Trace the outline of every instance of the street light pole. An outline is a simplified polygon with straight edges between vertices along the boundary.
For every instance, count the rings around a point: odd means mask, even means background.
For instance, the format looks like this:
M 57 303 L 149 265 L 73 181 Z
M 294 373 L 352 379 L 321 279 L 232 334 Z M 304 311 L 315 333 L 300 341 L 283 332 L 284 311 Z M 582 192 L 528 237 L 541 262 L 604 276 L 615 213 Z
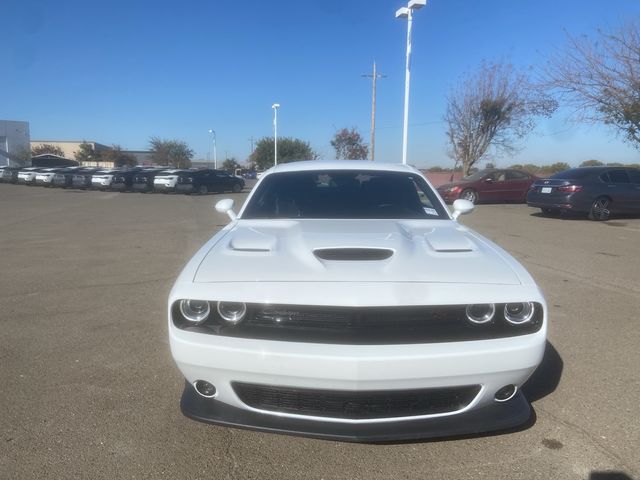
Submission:
M 360 76 L 365 77 L 372 78 L 372 106 L 371 123 L 370 160 L 374 162 L 375 156 L 375 128 L 376 106 L 376 86 L 377 78 L 385 78 L 387 75 L 377 74 L 376 66 L 376 62 L 374 60 L 373 67 L 373 74 L 364 74 Z
M 405 85 L 404 108 L 403 133 L 402 163 L 407 165 L 408 126 L 409 95 L 410 87 L 410 69 L 412 22 L 412 17 L 413 11 L 421 8 L 426 5 L 427 0 L 410 0 L 407 7 L 403 7 L 397 10 L 395 14 L 396 18 L 407 18 L 407 32 L 406 55 Z
M 209 129 L 209 133 L 212 134 L 213 155 L 214 161 L 214 169 L 217 169 L 217 161 L 216 142 L 216 134 L 215 130 L 211 129 Z
M 274 111 L 274 165 L 278 165 L 277 158 L 277 113 L 280 106 L 280 104 L 274 103 L 272 107 Z

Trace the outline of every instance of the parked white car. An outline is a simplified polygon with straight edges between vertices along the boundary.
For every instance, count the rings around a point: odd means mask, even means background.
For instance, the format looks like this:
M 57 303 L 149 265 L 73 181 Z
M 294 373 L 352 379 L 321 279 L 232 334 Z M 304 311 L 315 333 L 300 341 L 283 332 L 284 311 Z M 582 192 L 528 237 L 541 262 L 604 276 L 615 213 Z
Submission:
M 99 171 L 93 174 L 91 178 L 91 184 L 92 188 L 97 189 L 108 189 L 112 183 L 115 174 L 121 170 L 113 169 Z
M 53 179 L 57 172 L 63 170 L 63 168 L 59 167 L 57 168 L 52 168 L 44 169 L 38 172 L 35 176 L 34 183 L 37 185 L 49 186 L 52 185 Z
M 32 184 L 35 182 L 35 178 L 37 174 L 41 169 L 41 167 L 27 167 L 22 169 L 18 172 L 17 183 Z
M 452 214 L 422 173 L 408 166 L 363 162 L 311 162 L 283 163 L 265 173 L 236 215 L 232 199 L 220 200 L 215 209 L 228 214 L 232 221 L 212 238 L 187 262 L 168 298 L 168 322 L 171 353 L 186 381 L 181 403 L 182 413 L 196 420 L 225 425 L 353 441 L 377 441 L 462 434 L 509 428 L 528 421 L 531 406 L 519 389 L 541 362 L 546 343 L 547 309 L 543 295 L 528 272 L 502 248 L 456 221 L 475 207 L 465 199 L 455 201 Z
M 154 178 L 154 190 L 161 192 L 165 192 L 175 191 L 180 172 L 188 171 L 183 169 L 175 169 L 173 170 L 167 170 L 160 175 L 156 175 Z

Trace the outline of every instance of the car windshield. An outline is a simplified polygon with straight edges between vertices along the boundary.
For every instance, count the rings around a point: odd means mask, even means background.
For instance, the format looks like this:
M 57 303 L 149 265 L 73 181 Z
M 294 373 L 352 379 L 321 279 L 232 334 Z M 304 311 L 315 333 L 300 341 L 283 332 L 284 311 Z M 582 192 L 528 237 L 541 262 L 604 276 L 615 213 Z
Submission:
M 247 205 L 242 215 L 243 219 L 274 218 L 379 219 L 449 219 L 448 215 L 434 192 L 420 175 L 408 173 L 383 171 L 345 170 L 287 172 L 271 174 L 264 179 Z

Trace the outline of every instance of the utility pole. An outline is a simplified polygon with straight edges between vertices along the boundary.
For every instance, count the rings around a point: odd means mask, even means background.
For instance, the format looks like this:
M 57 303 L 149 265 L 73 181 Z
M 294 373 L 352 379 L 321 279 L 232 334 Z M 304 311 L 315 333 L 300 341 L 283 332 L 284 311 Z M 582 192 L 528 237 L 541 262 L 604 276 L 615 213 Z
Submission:
M 366 74 L 360 75 L 363 77 L 372 78 L 372 103 L 371 126 L 370 156 L 370 160 L 374 162 L 375 156 L 375 128 L 376 106 L 376 88 L 377 78 L 386 78 L 386 75 L 378 74 L 376 68 L 376 63 L 374 60 L 372 74 Z
M 248 140 L 250 142 L 251 148 L 250 153 L 253 153 L 254 149 L 254 143 L 255 139 L 252 135 Z

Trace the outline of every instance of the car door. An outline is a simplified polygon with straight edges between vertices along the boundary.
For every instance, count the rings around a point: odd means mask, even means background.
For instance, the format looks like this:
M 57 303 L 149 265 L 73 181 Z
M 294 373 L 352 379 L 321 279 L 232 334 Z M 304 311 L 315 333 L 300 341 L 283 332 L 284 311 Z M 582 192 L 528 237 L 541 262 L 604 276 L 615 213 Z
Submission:
M 527 173 L 515 170 L 506 170 L 505 191 L 505 200 L 516 202 L 521 202 L 525 201 L 527 192 L 529 189 L 532 182 L 531 176 Z
M 607 172 L 609 180 L 607 187 L 608 194 L 612 200 L 612 208 L 619 212 L 626 212 L 633 211 L 633 204 L 635 189 L 631 183 L 627 172 L 623 169 L 614 169 Z
M 216 171 L 215 174 L 216 180 L 218 187 L 219 191 L 225 191 L 232 190 L 232 184 L 233 178 L 227 172 L 223 171 Z
M 479 189 L 481 199 L 486 202 L 500 202 L 508 199 L 508 192 L 505 190 L 509 187 L 506 181 L 506 174 L 504 170 L 497 170 L 485 176 Z
M 636 213 L 640 212 L 640 169 L 636 168 L 630 168 L 626 170 L 629 177 L 630 182 L 631 198 L 631 209 Z

